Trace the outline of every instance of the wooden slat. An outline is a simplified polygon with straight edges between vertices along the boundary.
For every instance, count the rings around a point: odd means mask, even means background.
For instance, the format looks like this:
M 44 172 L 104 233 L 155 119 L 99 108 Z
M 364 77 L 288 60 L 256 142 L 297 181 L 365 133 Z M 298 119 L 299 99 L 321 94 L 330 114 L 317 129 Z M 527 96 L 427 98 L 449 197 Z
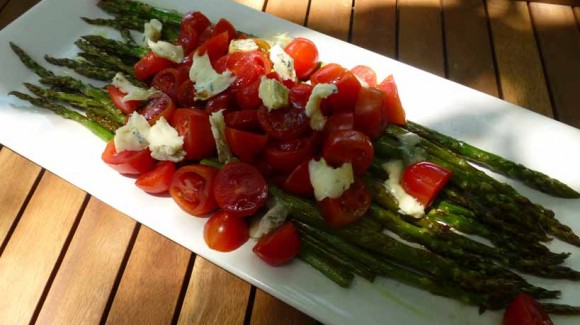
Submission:
M 20 0 L 16 1 L 14 0 L 10 0 L 6 5 L 0 13 L 0 30 L 6 26 L 15 19 L 21 15 L 34 5 L 41 0 Z
M 356 0 L 355 2 L 352 31 L 352 43 L 367 49 L 395 59 L 396 51 L 396 21 L 397 17 L 396 10 L 396 0 Z
M 37 324 L 99 324 L 108 301 L 136 224 L 134 220 L 123 215 L 95 198 L 92 198 L 87 206 L 64 259 L 47 296 L 37 320 Z
M 487 3 L 498 72 L 500 81 L 501 91 L 503 99 L 549 117 L 553 118 L 553 112 L 538 50 L 527 4 L 523 2 L 517 2 L 505 0 L 488 0 Z
M 267 325 L 271 324 L 282 325 L 289 325 L 296 324 L 307 325 L 311 324 L 313 325 L 317 323 L 315 320 L 286 304 L 281 302 L 277 299 L 263 291 L 258 289 L 255 296 L 251 320 L 250 325 Z
M 311 0 L 309 15 L 307 18 L 307 26 L 315 30 L 344 41 L 347 41 L 349 37 L 351 11 L 352 9 L 352 0 Z
M 398 0 L 399 12 L 398 60 L 443 77 L 445 76 L 445 67 L 442 30 L 441 7 L 440 0 Z
M 141 227 L 114 299 L 106 321 L 107 324 L 169 324 L 173 318 L 191 254 L 188 250 L 159 235 L 145 226 Z
M 300 25 L 304 25 L 306 22 L 306 14 L 308 10 L 309 0 L 295 0 L 291 1 L 283 0 L 268 0 L 265 11 L 270 14 L 277 16 Z
M 29 323 L 45 287 L 53 271 L 85 198 L 86 194 L 82 191 L 52 174 L 47 172 L 43 176 L 0 259 L 0 324 L 16 324 Z
M 448 78 L 459 83 L 497 97 L 499 96 L 496 77 L 484 4 L 482 0 L 443 0 L 446 53 L 448 72 Z
M 178 321 L 179 324 L 243 324 L 251 288 L 249 284 L 198 256 L 197 255 Z
M 578 26 L 580 29 L 580 4 L 578 7 L 574 7 L 573 9 Z
M 580 129 L 580 111 L 578 107 L 580 100 L 580 64 L 580 32 L 571 7 L 534 3 L 530 3 L 530 9 L 536 30 L 548 82 L 557 116 L 561 121 Z
M 26 199 L 32 186 L 37 178 L 41 170 L 40 167 L 15 153 L 7 148 L 0 149 L 0 243 L 1 248 L 20 210 Z

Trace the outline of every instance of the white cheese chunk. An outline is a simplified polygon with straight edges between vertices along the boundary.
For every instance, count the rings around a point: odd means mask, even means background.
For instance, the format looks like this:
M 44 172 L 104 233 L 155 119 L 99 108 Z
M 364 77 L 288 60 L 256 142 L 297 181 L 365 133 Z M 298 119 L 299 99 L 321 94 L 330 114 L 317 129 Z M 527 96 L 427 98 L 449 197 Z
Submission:
M 259 48 L 255 41 L 252 39 L 235 39 L 230 42 L 228 50 L 228 53 L 239 52 L 247 52 L 252 51 L 260 49 Z
M 211 127 L 212 134 L 214 138 L 216 144 L 218 159 L 221 163 L 225 163 L 232 159 L 233 155 L 229 147 L 225 133 L 225 122 L 223 114 L 224 109 L 219 111 L 211 113 L 209 118 Z
M 400 211 L 404 214 L 419 218 L 425 214 L 425 207 L 412 196 L 407 193 L 400 184 L 404 167 L 402 160 L 392 160 L 382 165 L 383 169 L 388 173 L 388 178 L 384 184 L 385 188 L 397 199 Z
M 287 106 L 288 104 L 289 89 L 277 80 L 267 78 L 263 75 L 259 87 L 259 91 L 258 95 L 264 105 L 270 111 L 274 109 L 278 109 Z
M 226 90 L 236 79 L 228 69 L 224 73 L 220 74 L 215 71 L 212 66 L 207 53 L 200 57 L 196 51 L 193 58 L 193 62 L 189 74 L 191 81 L 194 82 L 195 91 L 195 100 L 206 100 Z
M 273 231 L 279 227 L 284 223 L 290 212 L 288 208 L 281 202 L 276 198 L 267 202 L 269 209 L 262 217 L 256 220 L 252 220 L 249 231 L 250 237 L 255 238 L 260 238 L 265 235 Z
M 154 42 L 158 41 L 161 37 L 162 28 L 162 24 L 159 20 L 155 19 L 151 19 L 150 21 L 144 24 L 144 42 L 146 46 L 148 46 L 148 42 L 146 41 L 150 40 Z
M 157 160 L 179 162 L 185 157 L 185 152 L 183 148 L 184 141 L 183 136 L 179 136 L 177 130 L 172 127 L 163 116 L 150 128 L 149 135 L 149 148 L 151 152 L 151 156 Z
M 290 80 L 295 81 L 297 80 L 296 73 L 293 60 L 283 49 L 279 44 L 276 44 L 270 48 L 270 60 L 272 61 L 274 70 L 282 80 Z
M 153 88 L 146 89 L 135 86 L 129 81 L 125 77 L 122 73 L 117 73 L 113 79 L 112 85 L 118 88 L 122 92 L 126 94 L 122 99 L 125 101 L 138 100 L 143 101 L 147 100 L 151 97 L 160 91 Z
M 134 151 L 138 151 L 147 148 L 149 144 L 148 140 L 149 136 L 150 126 L 145 117 L 134 111 L 125 125 L 117 129 L 115 133 L 114 140 L 116 151 L 119 152 L 127 150 Z
M 313 159 L 309 161 L 308 169 L 309 168 L 310 181 L 314 189 L 314 195 L 316 200 L 320 201 L 326 198 L 338 198 L 347 190 L 354 181 L 354 175 L 351 163 L 345 163 L 337 168 L 330 167 L 322 157 L 319 161 Z
M 420 141 L 420 137 L 414 133 L 407 133 L 398 137 L 402 145 L 402 150 L 405 158 L 405 162 L 408 164 L 412 163 L 426 160 L 427 154 L 423 148 L 417 147 L 417 145 Z
M 323 83 L 315 85 L 309 98 L 306 105 L 305 112 L 306 116 L 310 117 L 310 125 L 313 130 L 319 131 L 323 129 L 326 122 L 325 118 L 320 109 L 321 100 L 337 92 L 338 90 L 336 86 L 332 84 L 327 84 Z
M 183 48 L 179 45 L 175 45 L 165 41 L 159 41 L 155 42 L 151 40 L 146 40 L 149 47 L 154 54 L 159 57 L 165 58 L 173 62 L 177 63 L 181 63 L 184 58 L 184 52 Z

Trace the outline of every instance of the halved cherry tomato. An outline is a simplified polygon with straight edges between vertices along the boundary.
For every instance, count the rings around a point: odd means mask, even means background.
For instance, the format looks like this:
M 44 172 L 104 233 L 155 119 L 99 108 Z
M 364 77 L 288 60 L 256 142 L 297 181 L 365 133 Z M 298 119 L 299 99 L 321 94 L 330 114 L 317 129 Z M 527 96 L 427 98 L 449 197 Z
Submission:
M 291 87 L 289 93 L 289 101 L 293 107 L 305 109 L 306 105 L 311 94 L 313 89 L 312 85 L 304 83 L 299 83 Z
M 168 68 L 156 73 L 151 82 L 151 86 L 163 92 L 169 96 L 174 102 L 178 102 L 179 87 L 182 83 L 188 79 L 188 75 L 184 71 L 173 68 Z
M 445 185 L 451 176 L 452 172 L 443 167 L 430 162 L 418 162 L 410 165 L 404 171 L 401 181 L 401 185 L 407 193 L 417 199 L 422 204 L 426 206 L 430 204 L 437 194 Z
M 260 79 L 260 76 L 267 74 L 271 71 L 272 65 L 269 59 L 264 52 L 257 50 L 253 51 L 245 52 L 238 51 L 224 56 L 217 61 L 215 65 L 215 70 L 220 73 L 223 73 L 226 69 L 236 76 L 236 79 L 230 88 L 235 91 L 242 89 L 248 85 Z
M 314 190 L 312 184 L 310 180 L 309 167 L 309 160 L 305 160 L 305 161 L 298 165 L 286 179 L 282 185 L 283 189 L 291 193 L 299 195 L 308 197 L 313 196 Z
M 335 94 L 329 96 L 326 100 L 333 112 L 344 111 L 353 111 L 359 93 L 361 88 L 361 84 L 353 73 L 338 64 L 331 63 L 326 65 L 325 65 L 313 73 L 310 77 L 310 79 L 313 85 L 320 83 L 330 83 L 336 85 L 338 92 Z
M 216 150 L 216 146 L 211 129 L 211 125 L 209 121 L 209 114 L 202 109 L 188 108 L 179 108 L 181 109 L 176 109 L 171 120 L 170 124 L 177 130 L 178 134 L 184 137 L 184 142 L 183 149 L 186 151 L 186 160 L 198 160 L 214 156 Z
M 319 66 L 318 54 L 318 50 L 315 44 L 308 39 L 299 37 L 292 40 L 284 49 L 289 56 L 293 58 L 297 79 L 305 79 Z
M 145 106 L 139 109 L 139 113 L 144 116 L 150 125 L 154 125 L 160 117 L 164 117 L 168 121 L 170 120 L 175 110 L 175 105 L 173 101 L 169 96 L 162 92 L 160 92 L 151 97 L 148 101 Z
M 293 171 L 300 163 L 313 157 L 315 148 L 312 138 L 308 137 L 299 138 L 282 141 L 271 141 L 267 146 L 264 153 L 265 162 L 271 167 L 272 171 L 284 174 L 287 174 Z
M 144 80 L 167 68 L 174 66 L 174 62 L 164 58 L 156 56 L 153 52 L 149 52 L 149 53 L 138 61 L 134 66 L 134 73 L 136 78 L 140 80 Z
M 397 87 L 395 83 L 394 79 L 392 75 L 390 75 L 381 82 L 377 87 L 386 93 L 385 100 L 385 106 L 387 122 L 399 125 L 406 125 L 406 116 L 399 97 Z
M 245 220 L 237 217 L 234 217 L 227 213 L 222 211 L 215 214 L 207 221 L 204 227 L 204 239 L 209 248 L 222 252 L 229 252 L 238 248 L 246 242 L 249 238 L 249 230 Z
M 247 162 L 251 162 L 255 160 L 257 156 L 261 153 L 266 146 L 268 139 L 267 135 L 258 134 L 250 132 L 227 127 L 225 129 L 225 134 L 229 146 L 233 153 L 240 158 L 240 160 Z
M 189 165 L 181 167 L 175 171 L 169 190 L 171 196 L 181 209 L 194 216 L 202 216 L 217 209 L 218 207 L 212 192 L 218 170 L 212 167 L 199 164 L 194 165 Z
M 163 193 L 168 191 L 172 181 L 175 170 L 175 163 L 171 161 L 159 161 L 153 169 L 145 173 L 140 175 L 137 179 L 135 183 L 137 187 L 148 193 L 154 194 Z
M 147 148 L 137 151 L 132 151 L 126 150 L 119 152 L 116 151 L 114 140 L 110 140 L 101 156 L 102 160 L 108 165 L 117 171 L 122 174 L 135 175 L 144 173 L 150 170 L 155 165 L 155 161 L 151 156 L 150 150 Z
M 265 262 L 272 266 L 278 266 L 289 262 L 300 252 L 301 242 L 297 232 L 294 226 L 291 222 L 287 222 L 276 230 L 262 237 L 254 247 L 253 252 Z
M 328 117 L 324 127 L 323 134 L 324 132 L 324 138 L 328 138 L 328 137 L 333 131 L 340 130 L 354 130 L 354 113 L 350 112 L 341 112 L 333 114 Z
M 221 209 L 236 217 L 244 217 L 252 215 L 265 204 L 268 196 L 268 186 L 264 178 L 256 168 L 249 164 L 242 162 L 230 162 L 219 171 L 214 184 L 213 193 L 216 201 Z
M 232 111 L 228 111 L 224 112 L 224 118 L 226 126 L 236 129 L 247 131 L 259 132 L 262 131 L 260 124 L 258 120 L 258 114 L 256 109 L 248 109 L 250 110 Z
M 364 215 L 370 206 L 372 201 L 372 198 L 369 192 L 359 180 L 357 180 L 339 197 L 334 199 L 330 198 L 326 198 L 321 201 L 318 201 L 317 204 L 325 220 L 331 227 L 338 228 L 346 226 L 356 222 Z
M 365 65 L 357 65 L 350 70 L 356 77 L 363 81 L 370 87 L 376 87 L 377 83 L 377 76 L 374 70 L 371 68 Z
M 208 99 L 207 101 L 205 110 L 209 113 L 217 112 L 221 110 L 228 110 L 232 109 L 237 108 L 234 99 L 234 94 L 230 91 L 225 91 Z
M 194 83 L 189 79 L 182 82 L 178 89 L 177 96 L 177 102 L 180 107 L 195 107 L 195 99 L 194 101 L 196 91 Z
M 214 29 L 214 33 L 217 34 L 224 32 L 227 32 L 228 36 L 228 44 L 232 40 L 238 38 L 238 33 L 234 26 L 227 19 L 223 18 L 222 18 L 215 24 Z
M 269 111 L 265 106 L 261 106 L 258 110 L 258 120 L 264 132 L 274 139 L 283 140 L 287 140 L 296 138 L 306 133 L 310 128 L 309 120 L 305 113 L 304 109 L 289 107 L 282 108 Z
M 236 102 L 240 108 L 245 109 L 254 109 L 258 107 L 263 103 L 259 96 L 259 88 L 261 81 L 260 79 L 256 79 L 244 87 L 240 89 L 235 90 L 235 96 Z
M 338 167 L 344 163 L 348 162 L 352 163 L 353 171 L 355 175 L 361 175 L 370 167 L 374 154 L 373 146 L 368 136 L 359 131 L 353 130 L 338 130 L 330 133 L 324 142 L 323 146 L 322 155 L 329 164 L 333 166 Z
M 211 62 L 214 63 L 218 59 L 228 53 L 229 45 L 228 36 L 228 32 L 224 31 L 224 32 L 218 34 L 209 39 L 199 46 L 196 51 L 200 57 L 207 53 Z
M 109 97 L 115 106 L 125 114 L 128 115 L 134 112 L 138 108 L 142 101 L 134 100 L 128 101 L 124 101 L 123 98 L 126 94 L 117 88 L 111 85 L 106 87 Z
M 541 305 L 530 296 L 524 293 L 519 293 L 515 298 L 505 312 L 502 325 L 553 325 L 552 321 L 543 309 Z
M 354 128 L 368 135 L 371 139 L 375 140 L 379 138 L 382 134 L 387 125 L 387 120 L 385 115 L 383 103 L 384 103 L 385 93 L 379 89 L 373 88 L 361 88 L 354 110 Z
M 199 44 L 200 36 L 207 27 L 211 25 L 211 21 L 204 15 L 198 11 L 190 11 L 184 15 L 181 22 L 180 31 L 177 43 L 183 47 L 185 53 L 189 53 L 195 49 Z

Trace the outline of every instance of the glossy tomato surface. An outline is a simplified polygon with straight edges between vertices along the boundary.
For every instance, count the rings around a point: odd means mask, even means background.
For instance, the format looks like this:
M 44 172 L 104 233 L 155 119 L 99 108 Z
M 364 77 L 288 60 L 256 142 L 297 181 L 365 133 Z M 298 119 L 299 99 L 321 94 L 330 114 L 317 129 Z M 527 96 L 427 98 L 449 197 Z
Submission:
M 384 106 L 385 93 L 378 89 L 372 88 L 361 88 L 354 110 L 354 128 L 364 133 L 374 140 L 378 139 L 381 136 L 387 125 L 387 118 Z
M 245 220 L 244 219 L 232 216 L 226 212 L 218 212 L 209 218 L 204 227 L 204 239 L 209 248 L 222 252 L 229 252 L 238 248 L 246 242 L 249 238 L 249 230 Z
M 268 139 L 266 135 L 226 127 L 225 132 L 226 138 L 232 152 L 244 162 L 251 162 L 255 161 L 259 154 L 263 151 L 266 146 Z
M 291 193 L 307 197 L 310 197 L 314 195 L 314 190 L 312 184 L 310 180 L 309 166 L 309 160 L 305 160 L 305 161 L 297 166 L 288 176 L 283 183 L 282 186 L 283 189 Z
M 135 183 L 137 187 L 148 193 L 155 194 L 164 193 L 168 191 L 172 181 L 175 170 L 175 163 L 170 161 L 159 161 L 153 169 L 145 173 L 140 175 L 137 179 Z
M 162 116 L 168 121 L 170 121 L 176 108 L 174 102 L 169 96 L 162 92 L 160 92 L 150 98 L 147 102 L 143 107 L 139 109 L 139 113 L 148 121 L 150 125 L 154 125 Z
M 258 110 L 258 120 L 264 132 L 274 139 L 283 140 L 288 140 L 296 138 L 304 134 L 310 130 L 309 118 L 306 115 L 304 110 L 299 108 L 289 107 L 281 108 L 269 111 L 265 106 L 261 106 Z
M 181 209 L 194 216 L 202 216 L 219 208 L 212 194 L 216 176 L 219 171 L 212 167 L 198 164 L 181 167 L 175 171 L 169 190 L 171 196 Z
M 135 77 L 141 80 L 145 80 L 159 72 L 174 65 L 173 61 L 160 57 L 156 56 L 153 52 L 149 52 L 149 53 L 138 61 L 134 66 L 134 71 Z
M 271 167 L 273 172 L 287 174 L 291 172 L 301 163 L 313 157 L 315 153 L 315 147 L 311 137 L 302 137 L 283 141 L 271 141 L 267 146 L 264 154 L 265 162 Z
M 360 82 L 352 72 L 339 65 L 334 63 L 325 65 L 313 73 L 310 78 L 313 85 L 321 83 L 328 83 L 333 84 L 337 87 L 338 91 L 337 93 L 331 95 L 326 99 L 330 107 L 333 112 L 348 111 L 348 112 L 353 111 L 361 86 Z
M 175 110 L 170 123 L 177 131 L 179 135 L 184 137 L 184 148 L 187 160 L 198 160 L 206 158 L 210 158 L 214 156 L 216 151 L 216 146 L 211 129 L 211 125 L 209 121 L 209 114 L 205 111 L 201 109 L 189 108 L 180 108 Z
M 399 125 L 406 125 L 406 115 L 401 102 L 396 84 L 392 75 L 390 75 L 381 82 L 378 86 L 378 88 L 385 92 L 385 106 L 387 122 Z
M 512 302 L 504 314 L 503 321 L 503 325 L 553 325 L 552 321 L 543 309 L 541 305 L 530 296 L 524 293 L 520 293 Z
M 289 262 L 300 252 L 301 242 L 297 232 L 294 226 L 291 222 L 287 222 L 275 231 L 262 237 L 254 247 L 253 252 L 261 258 L 265 262 L 272 266 L 279 266 Z
M 366 83 L 368 87 L 376 87 L 377 83 L 377 76 L 375 71 L 371 68 L 365 65 L 357 65 L 351 69 L 351 72 L 360 80 Z
M 115 106 L 120 110 L 126 115 L 130 114 L 137 110 L 142 101 L 135 100 L 127 101 L 123 100 L 123 98 L 126 94 L 124 93 L 116 87 L 110 85 L 106 87 L 109 97 Z
M 331 227 L 338 228 L 352 224 L 359 220 L 366 212 L 370 206 L 372 201 L 371 195 L 361 182 L 357 180 L 338 198 L 326 198 L 321 201 L 318 201 L 317 204 L 325 220 Z
M 329 164 L 335 167 L 339 167 L 344 163 L 352 163 L 353 171 L 355 175 L 362 175 L 371 165 L 374 155 L 374 149 L 369 137 L 360 131 L 352 130 L 337 130 L 330 133 L 324 142 L 323 146 L 322 155 Z
M 429 162 L 418 162 L 410 165 L 406 168 L 402 176 L 401 185 L 408 194 L 416 198 L 419 202 L 425 206 L 427 206 L 431 203 L 438 193 L 445 185 L 451 176 L 453 174 L 449 170 L 433 163 Z
M 101 156 L 102 160 L 108 165 L 120 173 L 130 175 L 136 175 L 144 173 L 150 170 L 155 165 L 155 161 L 151 156 L 150 150 L 147 148 L 137 151 L 132 151 L 126 150 L 119 152 L 116 151 L 114 140 L 110 140 Z
M 297 79 L 305 79 L 318 67 L 319 63 L 318 55 L 319 55 L 316 45 L 308 39 L 300 37 L 297 37 L 292 40 L 284 49 L 287 54 L 293 59 Z

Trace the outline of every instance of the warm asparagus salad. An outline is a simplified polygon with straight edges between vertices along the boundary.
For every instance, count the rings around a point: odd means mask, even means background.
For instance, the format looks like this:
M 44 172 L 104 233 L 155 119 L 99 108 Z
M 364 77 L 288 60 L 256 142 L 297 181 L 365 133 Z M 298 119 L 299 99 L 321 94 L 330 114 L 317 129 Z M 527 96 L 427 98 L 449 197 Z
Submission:
M 44 57 L 50 64 L 66 67 L 83 76 L 107 82 L 104 88 L 74 78 L 72 73 L 58 75 L 36 61 L 14 42 L 10 45 L 22 62 L 39 76 L 39 84 L 25 83 L 28 93 L 14 91 L 10 94 L 80 123 L 106 141 L 101 159 L 119 173 L 136 177 L 136 186 L 150 194 L 168 193 L 178 206 L 194 217 L 207 217 L 203 237 L 209 248 L 225 252 L 235 250 L 251 238 L 256 241 L 252 251 L 266 263 L 280 267 L 298 257 L 340 285 L 348 288 L 355 275 L 372 282 L 377 276 L 389 277 L 435 294 L 491 310 L 505 309 L 504 324 L 550 324 L 548 313 L 580 315 L 580 307 L 541 301 L 558 298 L 561 292 L 536 286 L 521 275 L 580 281 L 580 272 L 563 265 L 569 253 L 552 252 L 545 244 L 554 237 L 580 247 L 580 238 L 548 209 L 530 201 L 508 185 L 493 178 L 472 164 L 506 175 L 547 194 L 570 199 L 580 199 L 579 193 L 555 179 L 464 143 L 406 119 L 393 76 L 378 79 L 374 70 L 362 64 L 347 68 L 335 63 L 320 63 L 317 46 L 309 39 L 281 34 L 260 38 L 240 32 L 225 18 L 212 22 L 200 11 L 181 13 L 127 0 L 102 0 L 97 5 L 111 15 L 107 19 L 82 17 L 89 24 L 102 26 L 121 36 L 110 39 L 101 35 L 87 35 L 77 39 L 78 58 Z

